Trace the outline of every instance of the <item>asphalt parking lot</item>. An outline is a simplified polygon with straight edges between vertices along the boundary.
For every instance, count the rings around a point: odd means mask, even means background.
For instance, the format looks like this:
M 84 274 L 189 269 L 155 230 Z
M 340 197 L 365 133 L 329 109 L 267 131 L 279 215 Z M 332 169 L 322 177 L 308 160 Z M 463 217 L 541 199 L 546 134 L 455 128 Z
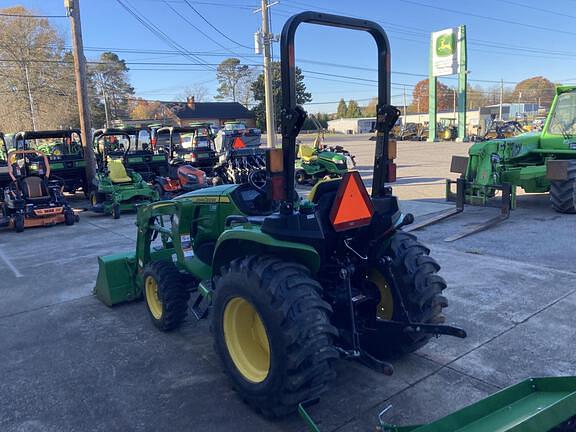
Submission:
M 221 371 L 212 347 L 207 322 L 187 321 L 181 330 L 166 334 L 158 332 L 149 321 L 142 301 L 108 309 L 90 294 L 98 274 L 96 256 L 134 249 L 136 233 L 133 215 L 123 214 L 120 220 L 83 211 L 79 225 L 31 229 L 19 235 L 11 231 L 0 231 L 0 431 L 15 432 L 108 431 L 301 431 L 305 427 L 297 416 L 272 422 L 253 414 L 236 396 Z M 444 238 L 499 212 L 494 208 L 468 208 L 459 216 L 416 232 L 442 266 L 441 274 L 447 281 L 448 321 L 468 330 L 467 340 L 440 337 L 419 351 L 394 362 L 395 374 L 388 378 L 353 362 L 341 361 L 337 364 L 338 377 L 319 404 L 309 409 L 323 431 L 372 431 L 380 411 L 392 404 L 385 418 L 391 423 L 410 424 L 431 421 L 527 377 L 576 375 L 576 362 L 574 312 L 576 308 L 576 216 L 557 214 L 549 207 L 547 195 L 519 195 L 517 208 L 508 220 L 484 232 L 450 243 Z M 398 181 L 394 188 L 405 209 L 420 218 L 448 208 L 443 198 L 451 154 L 465 155 L 468 144 L 403 142 L 398 144 Z M 366 136 L 330 137 L 356 155 L 359 169 L 369 187 L 374 144 Z M 71 202 L 79 209 L 86 204 L 79 197 Z

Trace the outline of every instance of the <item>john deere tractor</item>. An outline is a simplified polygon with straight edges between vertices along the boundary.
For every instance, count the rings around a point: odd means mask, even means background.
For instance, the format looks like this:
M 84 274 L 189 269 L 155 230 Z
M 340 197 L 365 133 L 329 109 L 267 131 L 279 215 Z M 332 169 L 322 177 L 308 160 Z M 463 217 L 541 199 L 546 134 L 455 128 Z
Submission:
M 520 187 L 529 193 L 540 193 L 549 192 L 552 206 L 556 211 L 563 213 L 576 213 L 576 86 L 558 86 L 548 117 L 541 132 L 526 133 L 509 138 L 495 139 L 476 143 L 469 148 L 469 158 L 453 157 L 453 171 L 462 172 L 462 178 L 465 183 L 465 201 L 473 204 L 485 204 L 487 200 L 493 197 L 497 190 L 510 189 L 510 206 L 514 208 L 516 187 Z M 448 181 L 448 189 L 453 181 Z M 447 195 L 452 196 L 449 189 Z
M 395 143 L 387 138 L 400 113 L 390 102 L 390 49 L 385 31 L 375 22 L 306 11 L 287 20 L 281 35 L 282 148 L 267 151 L 267 184 L 232 184 L 197 190 L 168 201 L 154 203 L 138 208 L 136 251 L 101 257 L 95 294 L 108 305 L 144 297 L 152 323 L 163 332 L 177 328 L 186 316 L 191 292 L 193 296 L 191 309 L 197 318 L 210 317 L 215 350 L 227 375 L 242 399 L 265 416 L 281 416 L 296 410 L 300 402 L 318 397 L 335 375 L 334 362 L 339 358 L 354 360 L 387 375 L 394 371 L 387 359 L 417 350 L 435 335 L 465 336 L 464 330 L 444 324 L 446 282 L 437 274 L 440 265 L 429 255 L 430 250 L 401 228 L 414 220 L 410 214 L 402 214 L 389 183 L 395 181 Z M 367 31 L 376 41 L 379 75 L 374 174 L 370 197 L 357 171 L 347 173 L 341 178 L 319 182 L 306 200 L 299 200 L 293 185 L 296 139 L 307 113 L 296 104 L 294 40 L 296 29 L 303 23 Z

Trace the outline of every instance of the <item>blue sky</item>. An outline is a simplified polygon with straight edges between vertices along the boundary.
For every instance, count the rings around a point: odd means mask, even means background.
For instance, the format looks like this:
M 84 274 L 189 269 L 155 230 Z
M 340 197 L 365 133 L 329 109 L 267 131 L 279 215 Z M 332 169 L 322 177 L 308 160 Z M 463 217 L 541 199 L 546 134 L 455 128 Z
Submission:
M 493 88 L 501 78 L 510 85 L 525 78 L 542 75 L 556 82 L 575 82 L 576 38 L 576 0 L 556 0 L 552 2 L 533 0 L 436 1 L 430 0 L 316 0 L 282 0 L 272 8 L 272 25 L 274 33 L 279 33 L 286 18 L 302 10 L 316 10 L 372 19 L 380 23 L 388 33 L 392 46 L 393 103 L 403 105 L 404 88 L 409 102 L 413 85 L 428 73 L 429 32 L 463 24 L 467 25 L 470 84 Z M 175 42 L 195 57 L 183 55 L 148 30 L 114 0 L 81 0 L 83 34 L 87 57 L 94 60 L 103 49 L 124 50 L 117 53 L 129 63 L 131 81 L 139 96 L 151 99 L 173 99 L 185 87 L 200 83 L 208 88 L 210 97 L 214 95 L 217 85 L 213 66 L 227 57 L 240 57 L 243 63 L 261 64 L 262 58 L 253 54 L 253 34 L 260 26 L 260 15 L 253 12 L 259 0 L 188 0 L 194 8 L 225 35 L 219 34 L 182 0 L 167 0 L 176 13 L 162 0 L 121 0 L 151 21 Z M 305 108 L 310 111 L 333 111 L 339 97 L 358 100 L 362 106 L 375 94 L 376 64 L 374 44 L 369 36 L 358 32 L 303 25 L 297 34 L 296 47 L 297 64 L 305 71 L 306 83 L 313 96 L 313 103 Z M 40 13 L 60 15 L 64 13 L 63 0 L 28 0 L 17 2 Z M 70 40 L 68 20 L 52 19 L 66 39 Z M 7 7 L 17 3 L 0 0 L 0 6 Z M 453 85 L 456 81 L 444 79 L 446 84 Z M 278 55 L 279 47 L 276 43 L 273 52 Z M 206 66 L 192 65 L 200 61 Z

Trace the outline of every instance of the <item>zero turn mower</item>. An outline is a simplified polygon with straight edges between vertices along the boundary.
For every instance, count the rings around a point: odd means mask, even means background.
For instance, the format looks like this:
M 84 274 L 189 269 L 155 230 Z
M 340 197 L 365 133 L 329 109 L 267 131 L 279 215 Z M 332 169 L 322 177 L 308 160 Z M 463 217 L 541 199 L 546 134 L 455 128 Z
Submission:
M 215 163 L 218 161 L 211 144 L 211 136 L 207 134 L 207 125 L 203 124 L 202 126 L 182 127 L 164 127 L 157 130 L 155 147 L 159 151 L 165 152 L 168 156 L 165 174 L 153 178 L 152 183 L 161 198 L 169 198 L 204 187 L 211 186 L 211 180 L 206 176 L 206 172 L 211 172 Z M 190 138 L 189 144 L 185 141 Z
M 38 150 L 9 150 L 7 157 L 7 164 L 11 182 L 3 191 L 2 213 L 0 217 L 0 226 L 13 226 L 16 232 L 22 232 L 26 227 L 47 226 L 63 223 L 67 225 L 72 225 L 77 221 L 77 217 L 64 199 L 62 192 L 63 186 L 59 180 L 50 180 L 51 169 L 48 157 Z
M 130 148 L 130 135 L 124 135 L 127 142 L 120 147 L 115 138 L 118 134 L 116 130 L 99 130 L 94 134 L 93 141 L 94 148 L 96 149 L 97 171 L 90 194 L 91 210 L 98 213 L 112 214 L 115 220 L 119 218 L 122 211 L 134 211 L 137 205 L 150 203 L 159 199 L 158 194 L 152 187 L 145 182 L 140 174 L 130 169 L 125 168 L 126 155 Z M 123 153 L 119 153 L 121 148 L 125 149 Z M 108 154 L 112 151 L 113 155 Z
M 138 208 L 136 252 L 99 257 L 99 272 L 94 294 L 108 306 L 144 297 L 150 319 L 158 329 L 166 331 L 178 328 L 187 314 L 190 295 L 194 295 L 192 311 L 197 318 L 211 317 L 211 335 L 223 368 L 242 399 L 265 416 L 281 416 L 295 411 L 300 402 L 318 397 L 335 376 L 334 363 L 338 358 L 355 360 L 386 375 L 394 371 L 388 359 L 417 350 L 437 335 L 467 336 L 464 330 L 444 324 L 446 282 L 438 275 L 439 265 L 430 255 L 430 250 L 401 228 L 413 220 L 412 215 L 402 213 L 388 183 L 395 181 L 395 143 L 387 138 L 400 112 L 390 104 L 390 51 L 387 36 L 378 24 L 364 20 L 305 11 L 287 20 L 281 36 L 282 116 L 282 148 L 267 151 L 267 180 L 264 188 L 255 183 L 216 186 Z M 342 178 L 318 183 L 309 201 L 300 202 L 293 186 L 296 139 L 307 114 L 296 103 L 294 35 L 301 22 L 367 31 L 376 40 L 379 75 L 373 191 L 370 198 L 358 172 L 348 172 Z

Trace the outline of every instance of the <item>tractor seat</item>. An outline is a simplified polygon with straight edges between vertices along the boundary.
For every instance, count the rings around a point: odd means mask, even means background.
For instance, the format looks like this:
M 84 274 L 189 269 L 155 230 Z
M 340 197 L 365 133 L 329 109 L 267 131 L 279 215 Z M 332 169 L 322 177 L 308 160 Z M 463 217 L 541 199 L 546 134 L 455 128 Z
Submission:
M 302 159 L 302 161 L 306 162 L 310 162 L 315 160 L 318 158 L 315 154 L 315 150 L 313 147 L 301 144 L 302 145 L 299 145 L 298 157 Z
M 109 157 L 107 161 L 108 165 L 109 175 L 110 180 L 115 184 L 122 183 L 132 183 L 132 178 L 128 175 L 121 159 L 113 159 Z
M 24 178 L 21 182 L 21 186 L 22 192 L 26 200 L 37 204 L 41 204 L 48 203 L 52 200 L 45 182 L 43 178 L 36 176 L 29 176 Z
M 314 203 L 318 205 L 320 199 L 324 195 L 331 193 L 335 195 L 341 183 L 341 178 L 336 178 L 334 179 L 329 179 L 321 180 L 313 186 L 311 190 L 308 195 L 308 199 Z

